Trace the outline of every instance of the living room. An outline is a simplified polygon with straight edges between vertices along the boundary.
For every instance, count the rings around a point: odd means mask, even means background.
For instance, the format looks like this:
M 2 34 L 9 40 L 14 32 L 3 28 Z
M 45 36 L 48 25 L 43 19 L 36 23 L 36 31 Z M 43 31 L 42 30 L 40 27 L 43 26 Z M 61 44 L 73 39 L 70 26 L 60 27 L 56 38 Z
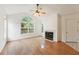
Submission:
M 1 35 L 0 40 L 0 49 L 1 55 L 34 55 L 32 54 L 37 55 L 66 55 L 70 54 L 71 56 L 71 54 L 75 55 L 76 53 L 78 56 L 79 52 L 79 46 L 78 48 L 79 43 L 78 30 L 79 30 L 78 26 L 79 22 L 78 18 L 79 14 L 78 11 L 79 13 L 79 5 L 75 5 L 71 4 L 72 5 L 66 4 L 68 5 L 64 4 L 2 4 L 1 6 L 0 4 L 1 9 L 0 7 L 0 37 Z M 52 47 L 54 47 L 54 51 L 53 49 Z M 29 51 L 31 52 L 28 52 Z

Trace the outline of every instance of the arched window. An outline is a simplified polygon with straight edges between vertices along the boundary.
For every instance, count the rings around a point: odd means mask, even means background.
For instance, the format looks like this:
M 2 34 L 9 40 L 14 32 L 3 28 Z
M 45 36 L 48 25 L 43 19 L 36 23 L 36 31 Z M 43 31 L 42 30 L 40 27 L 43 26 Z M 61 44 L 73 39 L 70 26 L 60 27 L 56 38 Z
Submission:
M 24 33 L 33 33 L 34 31 L 34 24 L 32 18 L 30 16 L 26 16 L 22 19 L 21 24 L 21 31 L 22 35 Z

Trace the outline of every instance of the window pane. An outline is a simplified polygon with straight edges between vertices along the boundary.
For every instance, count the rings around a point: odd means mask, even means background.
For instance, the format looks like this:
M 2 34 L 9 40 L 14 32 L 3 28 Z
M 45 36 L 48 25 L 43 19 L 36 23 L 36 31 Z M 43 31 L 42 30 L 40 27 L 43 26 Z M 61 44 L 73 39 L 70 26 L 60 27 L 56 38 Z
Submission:
M 21 25 L 21 33 L 33 33 L 34 31 L 34 24 L 32 22 L 32 18 L 28 16 L 26 18 L 25 16 L 22 20 Z

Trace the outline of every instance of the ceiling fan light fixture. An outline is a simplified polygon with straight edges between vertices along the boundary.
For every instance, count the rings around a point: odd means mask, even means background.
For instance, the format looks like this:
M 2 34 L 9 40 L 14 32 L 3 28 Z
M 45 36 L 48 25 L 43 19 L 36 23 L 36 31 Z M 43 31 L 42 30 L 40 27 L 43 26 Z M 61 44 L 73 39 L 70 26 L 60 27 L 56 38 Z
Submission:
M 36 4 L 36 8 L 37 7 L 34 12 L 33 15 L 36 16 L 40 16 L 47 13 L 43 12 L 42 13 L 42 8 L 39 8 L 39 4 Z

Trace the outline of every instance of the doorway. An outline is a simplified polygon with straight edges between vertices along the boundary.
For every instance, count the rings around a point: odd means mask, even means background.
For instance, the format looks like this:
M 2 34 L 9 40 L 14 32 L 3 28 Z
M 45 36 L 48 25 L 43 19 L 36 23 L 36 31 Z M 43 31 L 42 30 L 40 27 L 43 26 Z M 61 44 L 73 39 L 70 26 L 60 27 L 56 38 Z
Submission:
M 78 20 L 72 19 L 66 19 L 66 42 L 77 42 L 78 40 L 78 34 L 79 32 L 78 27 L 79 29 L 78 23 L 79 25 Z

